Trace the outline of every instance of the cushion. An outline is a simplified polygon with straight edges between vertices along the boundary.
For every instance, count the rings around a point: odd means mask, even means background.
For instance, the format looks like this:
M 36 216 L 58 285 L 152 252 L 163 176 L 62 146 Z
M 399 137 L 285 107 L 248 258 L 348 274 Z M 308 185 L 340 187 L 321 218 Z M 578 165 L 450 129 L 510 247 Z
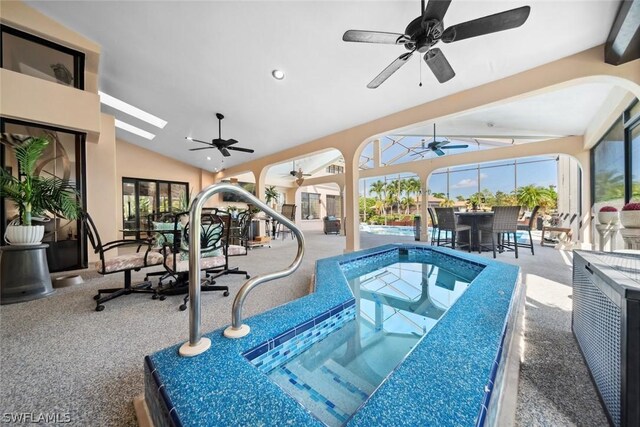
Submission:
M 145 252 L 137 252 L 130 254 L 122 255 L 109 259 L 105 260 L 105 270 L 102 272 L 102 262 L 98 261 L 95 265 L 96 269 L 99 273 L 104 274 L 121 271 L 157 265 L 161 264 L 163 261 L 163 255 L 158 252 L 150 252 L 146 253 L 146 264 L 145 261 Z
M 212 257 L 201 258 L 200 263 L 200 269 L 202 270 L 214 268 L 221 267 L 225 265 L 225 256 L 214 256 Z M 185 260 L 181 260 L 178 256 L 176 259 L 176 264 L 173 269 L 176 272 L 184 272 L 189 271 L 189 262 L 188 258 Z M 173 258 L 167 258 L 167 265 L 171 266 L 172 261 L 173 263 Z
M 154 233 L 154 237 L 156 242 L 156 246 L 162 247 L 166 243 L 172 246 L 174 235 L 171 233 Z M 171 231 L 175 229 L 174 223 L 157 222 L 153 222 L 153 226 L 154 230 L 167 230 Z M 182 223 L 179 224 L 180 229 L 182 229 Z
M 246 247 L 239 245 L 229 245 L 228 248 L 227 252 L 229 256 L 246 255 L 247 253 Z

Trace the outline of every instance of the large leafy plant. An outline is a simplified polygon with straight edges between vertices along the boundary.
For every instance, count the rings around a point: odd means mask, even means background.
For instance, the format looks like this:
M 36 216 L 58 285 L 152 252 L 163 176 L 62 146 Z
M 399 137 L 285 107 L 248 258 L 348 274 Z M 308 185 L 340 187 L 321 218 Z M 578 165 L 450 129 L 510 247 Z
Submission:
M 73 220 L 77 218 L 79 213 L 78 194 L 69 181 L 54 176 L 44 177 L 36 175 L 37 163 L 50 142 L 48 139 L 32 137 L 13 147 L 19 165 L 20 177 L 15 177 L 3 168 L 0 168 L 0 196 L 15 203 L 21 214 L 21 225 L 31 225 L 32 217 L 40 216 L 48 212 Z

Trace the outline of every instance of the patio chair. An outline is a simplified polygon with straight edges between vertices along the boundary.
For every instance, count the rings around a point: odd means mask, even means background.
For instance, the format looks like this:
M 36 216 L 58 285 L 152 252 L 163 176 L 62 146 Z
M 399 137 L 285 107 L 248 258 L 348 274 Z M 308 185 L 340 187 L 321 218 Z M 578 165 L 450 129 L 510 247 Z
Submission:
M 534 247 L 531 232 L 532 229 L 536 220 L 537 214 L 541 206 L 535 206 L 531 213 L 531 215 L 526 223 L 518 222 L 517 227 L 517 231 L 527 231 L 529 236 L 529 244 L 523 243 L 518 243 L 516 240 L 516 245 L 519 245 L 521 247 L 530 248 L 533 256 L 534 254 Z
M 247 271 L 241 270 L 237 267 L 229 267 L 229 257 L 240 256 L 246 256 L 248 252 L 249 233 L 252 221 L 252 215 L 250 210 L 240 211 L 235 220 L 226 212 L 222 210 L 215 210 L 212 214 L 218 217 L 224 223 L 225 231 L 222 237 L 222 245 L 224 257 L 224 265 L 207 270 L 207 274 L 212 280 L 223 275 L 234 274 L 244 275 L 247 280 L 250 276 Z
M 467 243 L 461 243 L 458 239 L 458 247 L 468 247 L 468 251 L 471 252 L 471 226 L 467 225 L 459 224 L 454 213 L 454 208 L 448 207 L 436 207 L 435 209 L 438 226 L 437 246 L 446 246 L 449 242 L 452 249 L 456 249 L 456 242 L 458 237 L 458 233 L 466 231 L 469 237 Z M 440 234 L 443 231 L 451 233 L 450 243 L 448 240 L 441 243 Z
M 499 250 L 502 252 L 506 249 L 515 251 L 515 258 L 518 258 L 517 229 L 517 223 L 521 206 L 492 206 L 493 215 L 489 224 L 480 224 L 478 227 L 478 250 L 481 254 L 482 247 L 487 247 L 482 245 L 482 232 L 487 232 L 491 233 L 492 243 L 493 258 L 496 258 L 496 235 Z M 504 234 L 508 235 L 513 234 L 514 240 L 513 246 L 504 243 Z
M 428 207 L 428 212 L 430 219 L 432 227 L 431 234 L 431 243 L 432 245 L 435 240 L 436 242 L 436 237 L 437 235 L 439 239 L 439 231 L 437 215 L 436 214 L 434 208 L 430 207 Z M 449 237 L 445 237 L 444 242 L 446 243 L 450 241 Z
M 341 230 L 341 223 L 340 219 L 339 219 L 334 216 L 327 216 L 323 218 L 323 231 L 325 235 L 330 234 L 334 234 L 338 235 Z
M 173 234 L 175 213 L 169 212 L 158 212 L 147 215 L 147 228 L 153 243 L 153 250 L 161 252 L 166 242 L 172 243 L 173 239 Z M 149 277 L 156 276 L 160 276 L 159 282 L 161 282 L 169 277 L 169 273 L 164 269 L 158 271 L 148 272 L 145 277 L 145 281 L 149 281 Z
M 189 241 L 192 231 L 187 223 L 183 219 L 189 212 L 175 213 L 174 226 L 174 235 L 173 242 L 165 242 L 163 250 L 164 260 L 163 264 L 168 272 L 176 279 L 170 286 L 157 291 L 162 301 L 166 296 L 188 293 L 189 267 Z M 200 237 L 201 248 L 200 253 L 200 270 L 205 271 L 226 265 L 222 247 L 222 239 L 225 227 L 219 216 L 211 214 L 203 214 L 201 218 Z M 214 281 L 207 277 L 201 284 L 201 291 L 222 291 L 224 296 L 229 296 L 229 290 L 227 286 L 216 286 Z M 186 309 L 187 295 L 184 299 L 184 304 L 180 306 L 181 311 Z
M 124 286 L 120 288 L 113 288 L 99 289 L 98 294 L 93 297 L 96 302 L 96 311 L 104 310 L 104 303 L 121 296 L 136 293 L 145 293 L 154 294 L 155 290 L 151 289 L 152 284 L 146 280 L 139 284 L 131 285 L 131 272 L 147 267 L 161 265 L 163 261 L 162 253 L 153 250 L 153 242 L 149 239 L 133 239 L 118 240 L 102 243 L 100 236 L 94 222 L 88 213 L 82 212 L 81 217 L 87 237 L 96 254 L 100 255 L 100 260 L 96 262 L 95 266 L 98 273 L 104 275 L 113 274 L 121 272 L 124 274 Z M 105 254 L 114 249 L 124 248 L 125 247 L 136 248 L 136 252 L 117 256 L 107 259 Z M 109 294 L 104 296 L 101 294 Z
M 543 226 L 542 230 L 541 239 L 541 247 L 550 242 L 545 242 L 545 240 L 548 240 L 555 245 L 560 239 L 553 240 L 544 238 L 547 233 L 557 232 L 560 235 L 565 234 L 567 241 L 572 241 L 572 236 L 573 230 L 572 225 L 574 221 L 578 216 L 577 214 L 573 214 L 568 222 L 567 219 L 571 214 L 567 214 L 559 218 L 560 225 Z
M 281 214 L 286 218 L 295 223 L 295 218 L 296 206 L 295 204 L 283 204 L 281 210 Z M 293 240 L 294 236 L 293 232 L 286 227 L 281 223 L 276 224 L 276 239 L 278 234 L 282 233 L 284 240 L 284 233 L 289 232 Z

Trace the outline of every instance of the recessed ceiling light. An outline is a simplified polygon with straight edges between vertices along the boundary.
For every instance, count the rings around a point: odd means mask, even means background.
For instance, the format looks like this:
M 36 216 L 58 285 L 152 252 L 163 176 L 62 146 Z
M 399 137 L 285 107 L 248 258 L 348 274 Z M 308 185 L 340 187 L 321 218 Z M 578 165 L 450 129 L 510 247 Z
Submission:
M 208 156 L 205 158 L 210 161 L 212 159 L 210 158 L 212 157 Z
M 115 126 L 121 129 L 134 134 L 140 136 L 149 140 L 153 140 L 156 135 L 139 128 L 130 124 L 121 121 L 115 118 Z
M 281 70 L 275 69 L 271 73 L 274 78 L 278 80 L 283 80 L 285 76 L 284 72 Z
M 185 139 L 192 141 L 193 141 L 193 138 L 191 137 L 185 137 Z
M 99 91 L 100 101 L 104 104 L 121 111 L 129 115 L 139 119 L 160 128 L 164 128 L 167 122 L 151 114 L 103 92 Z

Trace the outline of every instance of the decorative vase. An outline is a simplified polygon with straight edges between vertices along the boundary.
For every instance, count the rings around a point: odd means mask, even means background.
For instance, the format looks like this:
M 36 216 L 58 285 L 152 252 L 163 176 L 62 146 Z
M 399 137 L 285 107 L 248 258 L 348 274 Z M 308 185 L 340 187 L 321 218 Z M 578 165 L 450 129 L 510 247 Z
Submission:
M 640 228 L 640 210 L 624 210 L 620 212 L 620 221 L 622 225 L 626 228 Z
M 41 243 L 44 235 L 44 231 L 45 227 L 41 225 L 34 226 L 16 225 L 9 225 L 6 229 L 4 238 L 6 243 L 10 245 L 37 245 Z
M 607 211 L 600 211 L 602 212 L 598 212 L 597 216 L 598 220 L 599 223 L 605 225 L 613 225 L 618 223 L 619 219 L 619 214 L 617 211 L 613 212 Z

